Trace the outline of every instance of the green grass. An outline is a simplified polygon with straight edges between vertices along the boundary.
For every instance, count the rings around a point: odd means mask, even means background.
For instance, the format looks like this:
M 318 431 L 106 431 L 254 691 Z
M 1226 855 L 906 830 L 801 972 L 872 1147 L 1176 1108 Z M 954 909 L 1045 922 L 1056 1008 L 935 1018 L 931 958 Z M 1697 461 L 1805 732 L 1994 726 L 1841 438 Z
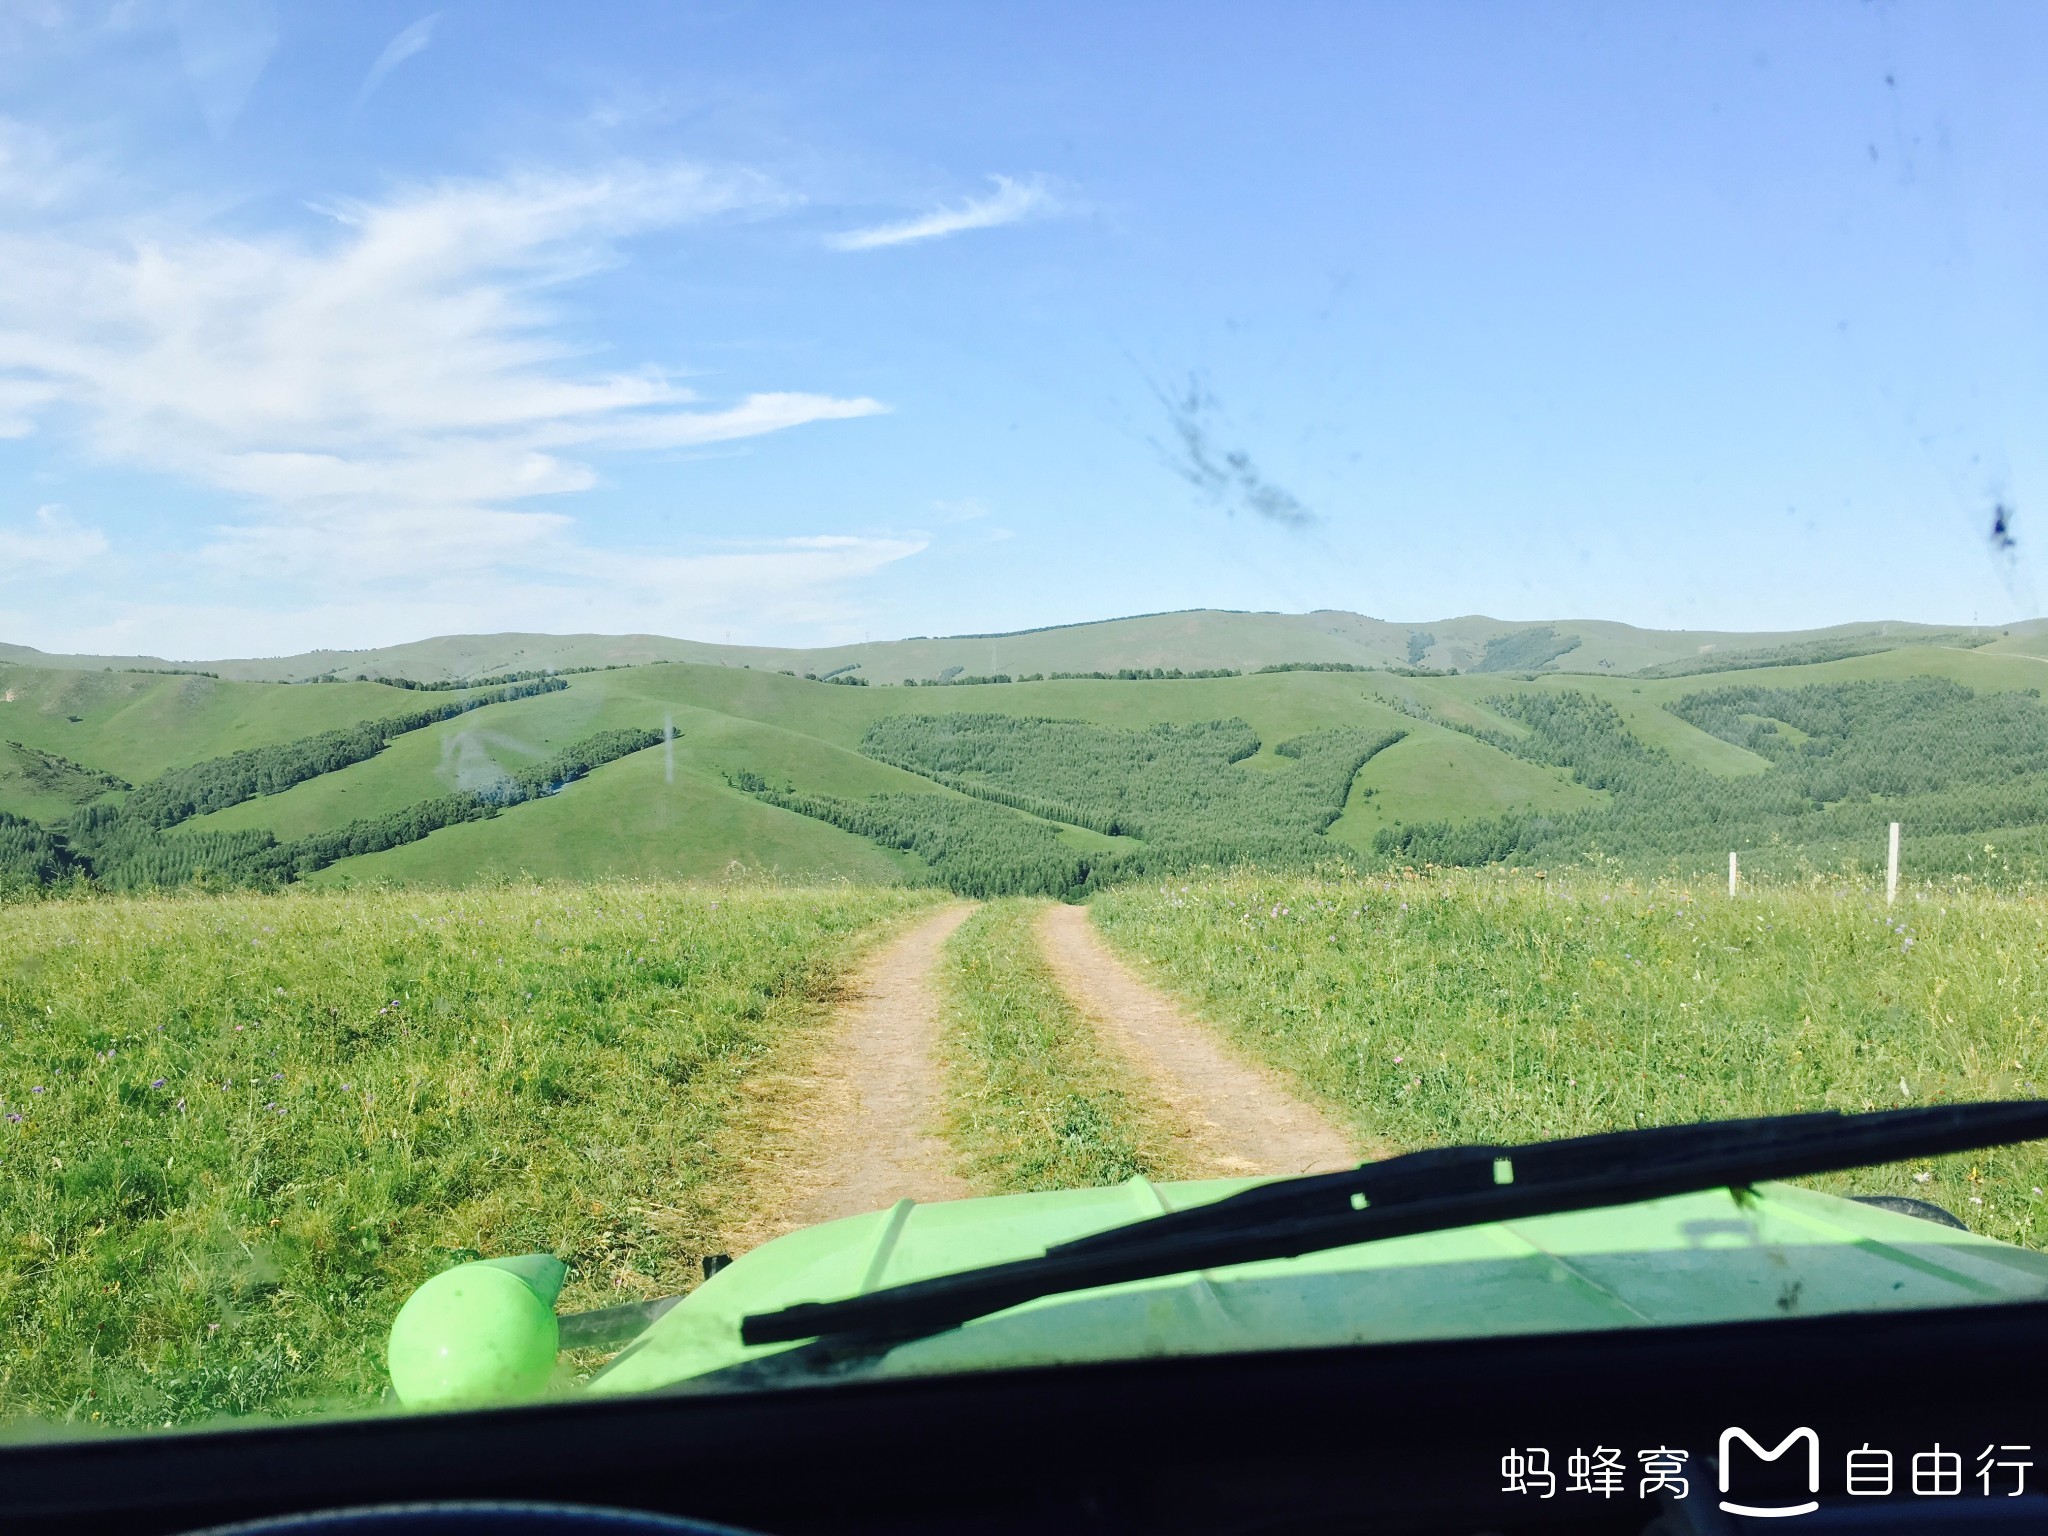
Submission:
M 419 707 L 422 696 L 368 683 L 306 687 L 224 682 L 206 677 L 42 670 L 0 664 L 0 741 L 15 740 L 136 783 L 174 767 L 248 747 L 270 745 Z M 0 809 L 41 818 L 62 814 L 72 807 L 40 797 L 15 764 L 0 755 Z
M 810 818 L 737 794 L 699 773 L 679 768 L 671 781 L 657 748 L 598 770 L 563 792 L 496 818 L 443 829 L 420 842 L 339 862 L 313 877 L 313 884 L 343 886 L 375 881 L 458 887 L 498 875 L 546 874 L 551 878 L 709 879 L 725 876 L 742 859 L 746 869 L 796 879 L 897 883 L 916 870 L 916 861 Z
M 464 1254 L 552 1250 L 572 1265 L 565 1311 L 684 1289 L 741 1182 L 747 1084 L 819 1021 L 841 975 L 883 926 L 922 898 L 882 888 L 794 889 L 608 884 L 260 897 L 58 900 L 0 907 L 0 1250 L 0 1416 L 152 1427 L 232 1414 L 371 1405 L 382 1387 L 381 1342 L 398 1302 L 422 1279 Z
M 984 1194 L 1108 1185 L 1139 1175 L 1166 1179 L 1183 1173 L 1159 1108 L 1143 1092 L 1126 1066 L 1097 1042 L 1092 1028 L 1063 994 L 1039 950 L 1033 929 L 1047 902 L 1007 898 L 980 908 L 947 942 L 940 977 L 946 1011 L 944 1050 L 952 1108 L 946 1127 L 972 1183 Z
M 1292 1074 L 1315 1096 L 1348 1108 L 1357 1133 L 1408 1149 L 1453 1142 L 1514 1142 L 1641 1125 L 1830 1108 L 1847 1111 L 2037 1094 L 2048 1074 L 2048 903 L 1965 890 L 1913 889 L 1891 910 L 1866 889 L 1835 883 L 1754 891 L 1734 901 L 1710 887 L 1608 883 L 1572 874 L 1543 881 L 1482 874 L 1407 881 L 1237 878 L 1117 890 L 1093 904 L 1104 935 L 1252 1052 Z M 2035 1145 L 1825 1181 L 1831 1188 L 1918 1194 L 1950 1206 L 1978 1232 L 2043 1246 L 2048 1154 Z
M 1401 822 L 1498 816 L 1511 811 L 1562 812 L 1599 804 L 1606 796 L 1577 785 L 1564 773 L 1516 759 L 1468 735 L 1415 721 L 1408 736 L 1368 761 L 1354 782 L 1345 812 L 1327 834 L 1358 852 L 1370 852 L 1374 832 Z

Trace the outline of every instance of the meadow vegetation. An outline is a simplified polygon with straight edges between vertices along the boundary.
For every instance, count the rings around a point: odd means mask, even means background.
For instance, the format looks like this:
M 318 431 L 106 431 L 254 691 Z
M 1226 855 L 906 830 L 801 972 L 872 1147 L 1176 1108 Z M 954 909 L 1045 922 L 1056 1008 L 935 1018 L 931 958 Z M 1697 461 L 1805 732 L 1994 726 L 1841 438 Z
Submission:
M 977 1191 L 995 1193 L 1107 1185 L 1134 1177 L 1171 1178 L 1185 1174 L 1159 1111 L 1124 1064 L 1096 1042 L 1093 1030 L 1061 989 L 1035 944 L 1032 929 L 1046 903 L 1014 898 L 985 905 L 949 938 L 939 979 L 946 1008 L 945 1054 L 951 1109 L 946 1128 Z
M 884 886 L 799 889 L 598 883 L 428 893 L 63 899 L 0 907 L 0 1416 L 139 1427 L 191 1423 L 219 1415 L 374 1405 L 382 1388 L 382 1340 L 398 1303 L 422 1279 L 466 1255 L 553 1251 L 572 1266 L 564 1311 L 679 1291 L 715 1240 L 721 1201 L 743 1188 L 735 1127 L 764 1064 L 816 1025 L 848 965 L 921 896 Z
M 2037 1095 L 2048 1073 L 2048 902 L 1956 886 L 1914 886 L 1890 909 L 1872 888 L 1834 880 L 1750 891 L 1733 900 L 1714 888 L 1552 871 L 1548 877 L 1447 873 L 1431 878 L 1324 878 L 1251 874 L 1121 889 L 1097 899 L 1093 913 L 1109 941 L 1249 1050 L 1293 1075 L 1308 1093 L 1348 1114 L 1359 1133 L 1409 1149 L 1452 1142 L 1516 1142 L 1637 1126 L 1824 1109 L 1854 1110 Z M 1914 1193 L 1953 1207 L 1975 1231 L 2042 1247 L 2048 1218 L 2048 1152 L 2035 1144 L 1824 1181 L 1841 1191 Z

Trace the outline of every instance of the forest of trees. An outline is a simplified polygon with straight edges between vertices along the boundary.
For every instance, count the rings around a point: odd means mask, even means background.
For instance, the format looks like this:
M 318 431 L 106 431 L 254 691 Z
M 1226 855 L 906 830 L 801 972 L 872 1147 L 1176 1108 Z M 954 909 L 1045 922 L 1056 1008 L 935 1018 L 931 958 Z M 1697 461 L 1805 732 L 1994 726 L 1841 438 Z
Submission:
M 0 811 L 0 897 L 31 889 L 53 886 L 73 880 L 79 874 L 60 837 L 35 821 Z
M 1242 719 L 1124 730 L 1075 721 L 976 713 L 886 718 L 869 727 L 861 751 L 973 798 L 903 793 L 855 799 L 774 790 L 754 775 L 737 775 L 732 782 L 762 798 L 920 856 L 940 882 L 967 895 L 1026 894 L 1074 895 L 1124 879 L 1251 862 L 1278 868 L 1308 868 L 1339 853 L 1321 835 L 1343 810 L 1352 780 L 1368 759 L 1404 733 L 1340 728 L 1294 738 L 1274 748 L 1291 765 L 1270 771 L 1241 767 L 1261 746 L 1255 732 Z M 1056 821 L 1135 841 L 1113 849 L 1079 852 L 1060 839 Z
M 1533 627 L 1493 637 L 1486 642 L 1481 659 L 1472 669 L 1477 672 L 1534 671 L 1580 646 L 1579 636 L 1560 635 L 1552 626 Z
M 1772 767 L 1760 774 L 1727 778 L 1684 763 L 1634 737 L 1614 707 L 1581 691 L 1514 695 L 1487 700 L 1489 709 L 1528 728 L 1527 736 L 1457 727 L 1527 761 L 1568 770 L 1579 784 L 1606 794 L 1606 804 L 1562 815 L 1526 813 L 1461 823 L 1430 822 L 1384 829 L 1374 839 L 1379 856 L 1413 864 L 1553 863 L 1598 854 L 1635 864 L 1697 872 L 1717 868 L 1729 849 L 1756 851 L 1767 869 L 1834 868 L 1847 858 L 1875 859 L 1893 819 L 1910 827 L 1916 871 L 2004 878 L 2039 870 L 2048 854 L 2048 716 L 2034 691 L 1982 694 L 1940 678 L 1912 678 L 1775 689 L 1751 684 L 1690 695 L 1667 706 L 1679 718 L 1767 758 Z

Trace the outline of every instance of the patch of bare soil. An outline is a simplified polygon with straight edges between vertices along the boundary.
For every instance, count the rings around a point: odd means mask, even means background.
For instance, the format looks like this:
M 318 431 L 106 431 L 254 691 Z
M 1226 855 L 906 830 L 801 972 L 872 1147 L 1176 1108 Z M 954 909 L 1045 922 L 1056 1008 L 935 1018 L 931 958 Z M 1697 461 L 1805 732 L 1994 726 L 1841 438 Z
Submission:
M 800 1227 L 881 1208 L 907 1197 L 923 1203 L 963 1198 L 973 1191 L 955 1171 L 953 1149 L 935 1132 L 942 1108 L 940 1070 L 935 1057 L 942 1007 L 931 976 L 943 943 L 973 909 L 952 905 L 924 919 L 882 950 L 858 974 L 826 1038 L 809 1061 L 809 1074 L 764 1085 L 773 1102 L 764 1108 L 746 1178 L 751 1213 L 723 1234 L 728 1251 L 737 1254 Z
M 1202 1176 L 1322 1172 L 1354 1166 L 1361 1158 L 1350 1139 L 1319 1111 L 1296 1096 L 1267 1068 L 1245 1061 L 1107 949 L 1081 906 L 1055 905 L 1040 922 L 1038 933 L 1049 965 L 1076 1005 L 1096 1023 L 1105 1042 L 1125 1056 L 1147 1079 L 1185 1129 L 1191 1162 Z

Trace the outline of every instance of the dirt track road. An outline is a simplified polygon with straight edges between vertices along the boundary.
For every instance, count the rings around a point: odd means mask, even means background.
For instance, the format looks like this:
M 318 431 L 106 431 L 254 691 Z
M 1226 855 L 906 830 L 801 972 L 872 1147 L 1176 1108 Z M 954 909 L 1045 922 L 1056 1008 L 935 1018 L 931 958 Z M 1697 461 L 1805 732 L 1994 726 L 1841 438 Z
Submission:
M 1241 1059 L 1109 951 L 1096 932 L 1084 907 L 1060 905 L 1049 908 L 1037 929 L 1048 961 L 1071 998 L 1097 1025 L 1106 1044 L 1122 1053 L 1148 1080 L 1187 1130 L 1192 1161 L 1204 1175 L 1330 1171 L 1355 1165 L 1361 1154 L 1325 1116 L 1289 1091 L 1272 1072 Z
M 955 1171 L 953 1151 L 934 1130 L 942 1112 L 942 1089 L 935 1057 L 941 1004 L 931 975 L 945 941 L 973 909 L 957 904 L 925 918 L 873 957 L 855 979 L 852 997 L 840 1008 L 833 1033 L 818 1054 L 818 1072 L 792 1096 L 789 1108 L 765 1138 L 766 1188 L 755 1197 L 759 1216 L 725 1238 L 735 1254 L 800 1227 L 889 1206 L 905 1196 L 923 1202 L 963 1198 L 973 1191 Z

